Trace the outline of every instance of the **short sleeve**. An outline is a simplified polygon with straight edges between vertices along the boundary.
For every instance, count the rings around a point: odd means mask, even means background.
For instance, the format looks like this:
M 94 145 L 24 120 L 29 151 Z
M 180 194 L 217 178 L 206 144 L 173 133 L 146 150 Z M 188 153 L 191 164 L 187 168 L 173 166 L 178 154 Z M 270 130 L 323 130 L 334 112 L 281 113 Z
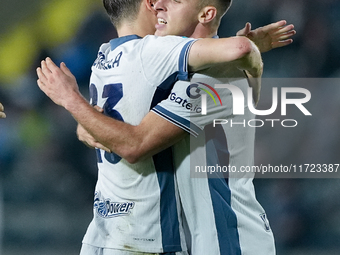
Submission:
M 143 45 L 140 53 L 140 57 L 145 77 L 151 84 L 158 85 L 159 81 L 165 79 L 170 76 L 176 77 L 176 80 L 189 80 L 188 60 L 190 49 L 195 40 L 195 39 L 173 36 L 166 36 L 162 37 L 152 36 L 148 36 L 143 39 Z

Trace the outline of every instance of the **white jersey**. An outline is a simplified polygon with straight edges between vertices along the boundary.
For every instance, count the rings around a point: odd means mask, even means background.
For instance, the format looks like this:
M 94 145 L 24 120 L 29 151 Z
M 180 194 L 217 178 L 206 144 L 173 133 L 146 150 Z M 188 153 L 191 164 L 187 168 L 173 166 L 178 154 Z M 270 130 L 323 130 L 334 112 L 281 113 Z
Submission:
M 130 164 L 115 154 L 97 149 L 98 167 L 98 179 L 95 190 L 94 207 L 94 217 L 83 239 L 83 243 L 98 247 L 154 253 L 171 252 L 186 250 L 180 218 L 180 209 L 171 155 L 160 154 L 135 164 Z M 114 39 L 100 47 L 97 60 L 93 64 L 90 82 L 90 89 L 91 103 L 102 107 L 106 115 L 136 126 L 155 104 L 166 98 L 175 80 L 188 78 L 187 67 L 187 59 L 189 50 L 194 40 L 185 38 L 171 36 L 165 37 L 148 36 L 143 39 L 135 35 Z
M 168 99 L 163 101 L 155 107 L 153 111 L 192 134 L 185 139 L 173 146 L 176 175 L 181 202 L 190 234 L 192 255 L 242 255 L 275 255 L 274 239 L 264 210 L 256 199 L 252 181 L 255 174 L 240 172 L 254 163 L 254 150 L 255 128 L 248 125 L 248 121 L 254 119 L 254 115 L 248 110 L 247 98 L 244 102 L 244 115 L 233 115 L 232 108 L 232 94 L 227 88 L 216 89 L 216 95 L 212 89 L 217 84 L 232 84 L 241 89 L 246 98 L 248 93 L 248 83 L 245 78 L 220 80 L 197 74 L 191 82 L 177 82 Z M 202 115 L 201 94 L 207 94 L 207 115 Z M 224 119 L 218 122 L 225 124 L 212 126 L 213 119 Z M 228 169 L 235 172 L 227 173 Z M 207 93 L 211 93 L 210 97 Z

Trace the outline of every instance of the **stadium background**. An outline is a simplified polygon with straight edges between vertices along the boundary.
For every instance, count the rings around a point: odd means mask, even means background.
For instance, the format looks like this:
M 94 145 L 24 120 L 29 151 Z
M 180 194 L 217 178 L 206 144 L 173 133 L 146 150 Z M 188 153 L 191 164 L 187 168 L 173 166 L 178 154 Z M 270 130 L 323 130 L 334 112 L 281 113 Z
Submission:
M 2 0 L 0 11 L 0 100 L 5 106 L 7 118 L 0 121 L 0 254 L 9 255 L 20 254 L 31 255 L 50 254 L 78 254 L 82 237 L 92 216 L 92 203 L 96 172 L 95 154 L 77 140 L 75 133 L 76 123 L 65 110 L 53 104 L 37 87 L 35 69 L 43 58 L 49 56 L 57 62 L 64 61 L 76 76 L 82 91 L 86 96 L 90 68 L 100 44 L 117 36 L 103 10 L 101 1 L 81 0 L 29 0 Z M 254 28 L 282 19 L 294 24 L 298 33 L 294 38 L 294 45 L 263 54 L 265 66 L 264 77 L 275 77 L 338 78 L 340 74 L 340 49 L 338 45 L 340 38 L 340 0 L 289 0 L 285 1 L 263 0 L 256 1 L 234 0 L 233 5 L 223 20 L 219 33 L 221 37 L 234 35 L 249 20 Z M 340 254 L 340 179 L 255 179 L 255 185 L 258 198 L 266 209 L 276 240 L 278 255 Z M 338 107 L 337 100 L 331 102 L 335 110 L 323 109 L 331 96 L 340 95 L 340 88 L 325 89 L 319 85 L 317 95 L 320 99 L 315 107 L 327 117 L 321 122 L 306 126 L 303 132 L 291 132 L 287 138 L 276 132 L 268 134 L 260 129 L 257 136 L 256 158 L 258 163 L 270 156 L 272 164 L 283 164 L 301 160 L 308 154 L 339 164 L 340 145 Z

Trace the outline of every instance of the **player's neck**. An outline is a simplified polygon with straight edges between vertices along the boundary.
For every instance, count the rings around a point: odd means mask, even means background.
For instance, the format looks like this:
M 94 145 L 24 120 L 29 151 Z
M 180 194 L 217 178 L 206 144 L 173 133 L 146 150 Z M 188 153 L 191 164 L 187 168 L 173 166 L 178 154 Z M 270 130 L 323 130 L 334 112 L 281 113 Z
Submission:
M 217 35 L 217 29 L 210 28 L 212 27 L 208 25 L 206 25 L 199 23 L 196 27 L 193 33 L 190 37 L 193 38 L 211 38 L 216 35 Z
M 146 29 L 139 25 L 135 23 L 131 23 L 129 24 L 124 24 L 118 28 L 117 29 L 118 36 L 121 37 L 135 34 L 141 37 L 143 37 L 149 34 L 153 34 L 154 32 L 154 31 L 150 29 Z
M 119 29 L 117 29 L 118 37 L 121 37 L 135 34 L 141 37 L 144 37 L 145 35 L 139 31 L 128 26 L 123 26 Z

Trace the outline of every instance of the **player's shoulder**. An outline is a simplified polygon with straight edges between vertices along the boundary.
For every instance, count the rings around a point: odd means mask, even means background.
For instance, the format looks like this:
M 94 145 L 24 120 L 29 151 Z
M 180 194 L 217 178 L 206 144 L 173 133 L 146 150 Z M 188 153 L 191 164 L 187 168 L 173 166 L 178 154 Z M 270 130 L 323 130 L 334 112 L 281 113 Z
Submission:
M 99 52 L 106 52 L 110 51 L 110 43 L 108 42 L 104 42 L 106 43 L 102 43 L 99 48 Z
M 174 45 L 174 44 L 190 42 L 196 39 L 184 37 L 171 35 L 164 36 L 148 35 L 142 39 L 142 40 L 144 44 L 149 43 L 155 45 L 164 45 L 162 46 L 169 44 Z
M 164 61 L 168 61 L 169 56 L 175 59 L 183 52 L 185 53 L 190 46 L 194 39 L 181 37 L 177 36 L 161 36 L 149 35 L 144 37 L 140 45 L 140 49 L 142 58 L 147 57 L 149 58 L 151 54 L 155 59 L 155 61 L 160 61 L 158 60 L 164 58 Z

